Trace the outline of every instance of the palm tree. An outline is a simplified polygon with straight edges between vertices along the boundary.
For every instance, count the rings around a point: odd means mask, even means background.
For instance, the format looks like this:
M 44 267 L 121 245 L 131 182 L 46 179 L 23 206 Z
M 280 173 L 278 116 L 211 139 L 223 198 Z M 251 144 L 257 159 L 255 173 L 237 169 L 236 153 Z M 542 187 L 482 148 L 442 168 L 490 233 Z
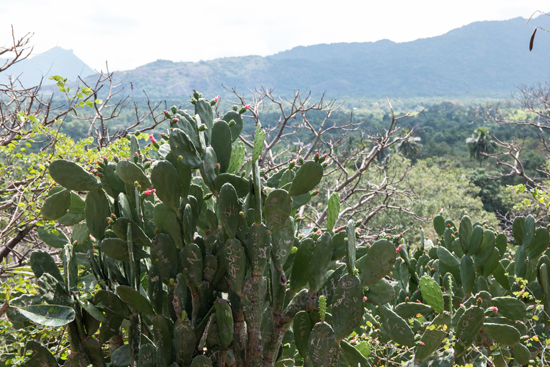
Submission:
M 404 130 L 403 132 L 405 136 L 409 135 L 408 137 L 404 138 L 396 144 L 395 149 L 398 153 L 404 157 L 408 158 L 418 154 L 418 153 L 422 146 L 422 144 L 420 144 L 421 138 L 410 135 L 410 130 Z
M 480 167 L 482 162 L 485 157 L 482 153 L 492 153 L 496 151 L 497 145 L 492 139 L 488 128 L 482 127 L 475 129 L 473 135 L 465 140 L 468 147 L 470 155 L 470 158 L 479 161 Z

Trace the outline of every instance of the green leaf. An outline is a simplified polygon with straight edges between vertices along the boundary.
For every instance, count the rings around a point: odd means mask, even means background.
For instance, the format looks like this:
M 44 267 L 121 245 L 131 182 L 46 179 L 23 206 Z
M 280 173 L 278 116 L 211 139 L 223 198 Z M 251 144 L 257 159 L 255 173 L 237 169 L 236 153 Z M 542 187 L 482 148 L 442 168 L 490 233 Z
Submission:
M 17 307 L 17 311 L 30 320 L 41 325 L 55 327 L 63 326 L 73 321 L 75 317 L 75 313 L 73 308 L 64 306 L 54 305 L 30 305 L 32 306 Z

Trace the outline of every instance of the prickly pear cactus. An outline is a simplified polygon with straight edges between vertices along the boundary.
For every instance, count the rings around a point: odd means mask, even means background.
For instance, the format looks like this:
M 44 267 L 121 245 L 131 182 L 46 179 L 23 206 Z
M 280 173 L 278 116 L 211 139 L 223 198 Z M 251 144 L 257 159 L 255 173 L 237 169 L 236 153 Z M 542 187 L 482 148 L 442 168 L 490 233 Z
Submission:
M 41 291 L 34 302 L 51 304 L 51 312 L 14 305 L 22 310 L 18 315 L 49 325 L 67 325 L 70 344 L 69 365 L 120 366 L 349 366 L 384 364 L 415 366 L 488 365 L 505 365 L 512 357 L 522 364 L 542 364 L 550 327 L 550 273 L 549 230 L 536 227 L 534 217 L 516 218 L 513 227 L 513 241 L 464 215 L 457 226 L 439 214 L 433 222 L 438 238 L 429 241 L 421 231 L 421 244 L 406 244 L 401 236 L 382 235 L 372 245 L 359 243 L 357 224 L 353 219 L 334 229 L 340 219 L 339 196 L 333 193 L 328 201 L 326 231 L 305 226 L 296 212 L 309 201 L 324 174 L 324 156 L 287 165 L 269 177 L 260 172 L 265 132 L 258 123 L 251 152 L 238 140 L 246 108 L 232 110 L 215 120 L 214 102 L 193 93 L 194 113 L 174 107 L 164 113 L 171 123 L 170 133 L 147 147 L 141 148 L 135 134 L 129 137 L 130 156 L 110 162 L 102 159 L 92 175 L 77 163 L 57 159 L 49 166 L 50 175 L 60 186 L 51 190 L 42 210 L 45 219 L 58 220 L 70 212 L 73 204 L 86 206 L 72 232 L 71 244 L 64 246 L 62 272 L 47 252 L 34 252 L 30 263 Z M 29 363 L 49 362 L 48 351 L 35 342 L 27 347 L 37 351 Z
M 83 365 L 152 366 L 214 366 L 335 365 L 364 363 L 366 352 L 350 343 L 349 338 L 360 326 L 365 316 L 365 304 L 370 304 L 376 314 L 400 318 L 392 311 L 378 308 L 395 298 L 394 283 L 385 279 L 397 259 L 396 245 L 381 240 L 369 249 L 356 243 L 356 223 L 350 220 L 345 231 L 334 230 L 340 214 L 339 196 L 332 194 L 326 230 L 306 227 L 296 213 L 313 196 L 328 164 L 316 153 L 311 160 L 291 163 L 269 178 L 260 171 L 266 131 L 257 123 L 253 147 L 248 160 L 246 148 L 237 138 L 243 127 L 242 115 L 247 108 L 230 111 L 220 119 L 215 119 L 214 101 L 208 101 L 197 92 L 193 96 L 194 113 L 174 107 L 164 113 L 171 124 L 170 133 L 144 148 L 135 134 L 129 137 L 130 154 L 126 159 L 100 160 L 92 175 L 77 163 L 57 159 L 50 166 L 50 176 L 62 186 L 53 190 L 42 211 L 45 218 L 55 220 L 67 213 L 75 196 L 85 204 L 85 220 L 74 227 L 73 237 L 94 236 L 84 240 L 88 245 L 85 290 L 77 289 L 77 261 L 72 248 L 66 248 L 63 273 L 47 253 L 34 253 L 31 263 L 46 302 L 73 310 L 74 316 L 69 320 L 70 360 Z

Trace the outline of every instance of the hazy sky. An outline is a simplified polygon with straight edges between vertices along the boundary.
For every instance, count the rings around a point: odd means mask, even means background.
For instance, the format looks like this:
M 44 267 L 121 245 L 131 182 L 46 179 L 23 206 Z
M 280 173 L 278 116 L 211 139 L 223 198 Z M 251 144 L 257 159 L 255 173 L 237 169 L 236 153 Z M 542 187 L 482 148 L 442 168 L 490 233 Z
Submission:
M 357 0 L 317 1 L 283 0 L 267 1 L 235 0 L 231 1 L 209 0 L 203 1 L 139 0 L 83 1 L 65 0 L 0 0 L 0 48 L 11 42 L 11 24 L 19 36 L 34 31 L 35 54 L 57 46 L 74 50 L 75 54 L 94 69 L 104 69 L 107 60 L 111 70 L 126 70 L 160 59 L 176 61 L 197 61 L 229 56 L 254 55 L 269 55 L 300 45 L 341 42 L 363 42 L 384 39 L 401 42 L 444 34 L 450 30 L 479 20 L 503 20 L 518 17 L 528 18 L 535 10 L 550 11 L 548 1 L 536 0 L 463 0 L 459 1 L 441 0 Z

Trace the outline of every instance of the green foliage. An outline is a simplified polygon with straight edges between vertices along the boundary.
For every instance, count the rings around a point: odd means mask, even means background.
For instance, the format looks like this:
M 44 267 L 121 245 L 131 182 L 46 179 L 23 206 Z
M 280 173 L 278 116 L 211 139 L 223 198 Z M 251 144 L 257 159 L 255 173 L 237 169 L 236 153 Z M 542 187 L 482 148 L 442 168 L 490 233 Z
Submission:
M 465 140 L 468 147 L 471 159 L 477 160 L 481 166 L 482 161 L 487 157 L 482 154 L 487 152 L 487 154 L 494 153 L 497 147 L 496 143 L 492 140 L 489 129 L 482 127 L 478 127 L 480 128 L 475 129 L 473 135 Z

